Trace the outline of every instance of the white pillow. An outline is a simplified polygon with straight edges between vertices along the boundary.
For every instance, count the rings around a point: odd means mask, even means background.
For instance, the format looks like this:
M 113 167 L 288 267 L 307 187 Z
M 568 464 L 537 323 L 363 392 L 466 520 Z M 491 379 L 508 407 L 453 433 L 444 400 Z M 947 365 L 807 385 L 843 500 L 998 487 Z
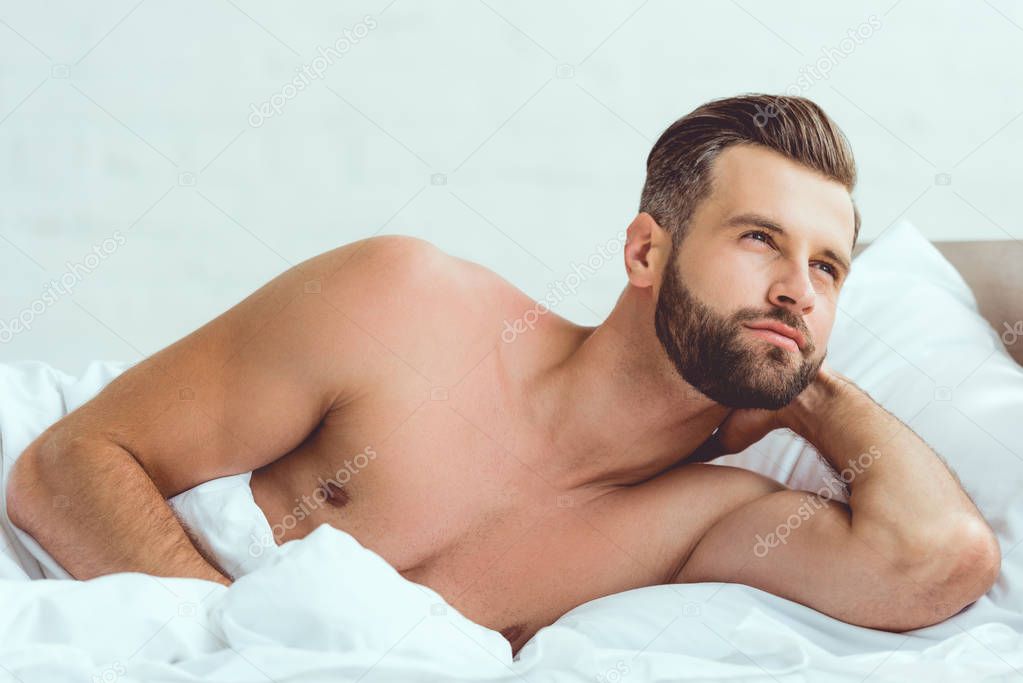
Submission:
M 850 379 L 920 435 L 955 470 L 964 487 L 1002 539 L 1003 551 L 1014 546 L 1019 530 L 1010 530 L 1010 509 L 1014 500 L 1023 509 L 1023 368 L 1008 355 L 997 331 L 979 314 L 975 297 L 959 273 L 911 223 L 904 221 L 887 230 L 857 257 L 839 300 L 838 311 L 827 358 L 830 366 Z M 811 445 L 788 430 L 777 430 L 745 451 L 715 461 L 758 471 L 796 489 L 816 491 L 833 478 Z

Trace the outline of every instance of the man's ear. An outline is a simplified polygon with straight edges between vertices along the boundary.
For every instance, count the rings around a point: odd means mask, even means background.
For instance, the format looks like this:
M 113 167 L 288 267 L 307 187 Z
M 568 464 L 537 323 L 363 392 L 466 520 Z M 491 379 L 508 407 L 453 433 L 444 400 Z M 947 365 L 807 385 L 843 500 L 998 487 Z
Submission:
M 624 251 L 625 266 L 630 283 L 637 287 L 650 287 L 659 282 L 670 258 L 672 242 L 670 234 L 660 226 L 650 214 L 642 212 L 636 216 L 627 229 L 627 239 Z

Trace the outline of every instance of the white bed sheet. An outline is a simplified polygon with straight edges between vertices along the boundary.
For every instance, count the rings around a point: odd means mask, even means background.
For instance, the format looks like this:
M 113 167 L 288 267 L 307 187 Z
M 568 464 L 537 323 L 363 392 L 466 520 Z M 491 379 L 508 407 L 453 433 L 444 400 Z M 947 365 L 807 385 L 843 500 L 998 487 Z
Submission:
M 41 578 L 56 575 L 43 552 L 11 526 L 4 515 L 0 577 L 0 672 L 22 681 L 100 680 L 225 681 L 411 681 L 591 681 L 764 680 L 779 681 L 874 680 L 1023 680 L 1023 616 L 985 598 L 947 622 L 910 634 L 891 634 L 850 626 L 797 604 L 748 587 L 729 584 L 654 586 L 615 595 L 583 604 L 537 634 L 514 659 L 501 634 L 467 620 L 430 588 L 407 581 L 381 558 L 345 533 L 323 525 L 304 540 L 288 543 L 228 589 L 210 582 L 122 573 L 83 582 Z M 0 365 L 0 426 L 5 468 L 43 428 L 85 401 L 127 365 L 96 362 L 77 380 L 37 362 Z M 1023 570 L 1011 556 L 1002 571 L 1016 585 Z M 1011 513 L 1013 537 L 1019 537 L 1023 508 Z

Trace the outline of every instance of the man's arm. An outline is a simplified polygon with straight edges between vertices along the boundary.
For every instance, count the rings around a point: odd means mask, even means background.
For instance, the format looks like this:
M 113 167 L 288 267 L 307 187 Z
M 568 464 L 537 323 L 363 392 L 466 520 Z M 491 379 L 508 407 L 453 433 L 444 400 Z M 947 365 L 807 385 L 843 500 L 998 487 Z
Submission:
M 38 441 L 17 461 L 8 486 L 8 513 L 13 523 L 27 531 L 75 578 L 86 579 L 116 571 L 138 571 L 156 575 L 198 578 L 228 585 L 231 578 L 223 569 L 206 560 L 191 542 L 159 490 L 131 454 L 115 443 L 103 438 L 73 438 L 67 441 L 52 431 L 45 441 Z
M 951 472 L 921 438 L 852 383 L 834 374 L 822 372 L 814 383 L 779 414 L 780 424 L 809 440 L 850 487 L 849 505 L 832 500 L 833 492 L 824 487 L 818 492 L 779 490 L 758 498 L 723 517 L 701 538 L 675 579 L 680 582 L 719 581 L 748 584 L 809 606 L 844 621 L 864 626 L 897 631 L 919 628 L 944 620 L 985 594 L 998 576 L 1001 555 L 996 537 Z
M 83 579 L 117 571 L 136 571 L 167 576 L 187 576 L 228 583 L 228 578 L 200 555 L 164 499 L 210 479 L 245 472 L 270 463 L 298 446 L 330 410 L 338 408 L 361 387 L 371 340 L 343 311 L 373 303 L 378 293 L 400 287 L 401 271 L 422 255 L 425 243 L 398 237 L 378 237 L 326 252 L 286 271 L 213 321 L 122 373 L 92 399 L 47 429 L 18 459 L 8 483 L 8 513 L 14 523 L 31 534 L 73 576 Z

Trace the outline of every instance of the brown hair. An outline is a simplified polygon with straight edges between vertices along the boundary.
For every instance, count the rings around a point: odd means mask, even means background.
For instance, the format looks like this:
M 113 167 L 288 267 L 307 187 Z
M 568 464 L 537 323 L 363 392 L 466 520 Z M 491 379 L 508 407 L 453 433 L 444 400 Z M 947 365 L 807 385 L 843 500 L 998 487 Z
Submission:
M 732 144 L 755 144 L 774 150 L 840 183 L 851 193 L 856 183 L 856 169 L 852 151 L 843 133 L 818 105 L 804 97 L 750 94 L 741 96 L 712 100 L 676 121 L 664 131 L 651 150 L 647 159 L 647 177 L 642 191 L 639 211 L 648 213 L 671 234 L 674 248 L 680 245 L 696 206 L 711 192 L 711 164 L 723 150 Z M 854 246 L 860 230 L 860 216 L 854 202 Z

